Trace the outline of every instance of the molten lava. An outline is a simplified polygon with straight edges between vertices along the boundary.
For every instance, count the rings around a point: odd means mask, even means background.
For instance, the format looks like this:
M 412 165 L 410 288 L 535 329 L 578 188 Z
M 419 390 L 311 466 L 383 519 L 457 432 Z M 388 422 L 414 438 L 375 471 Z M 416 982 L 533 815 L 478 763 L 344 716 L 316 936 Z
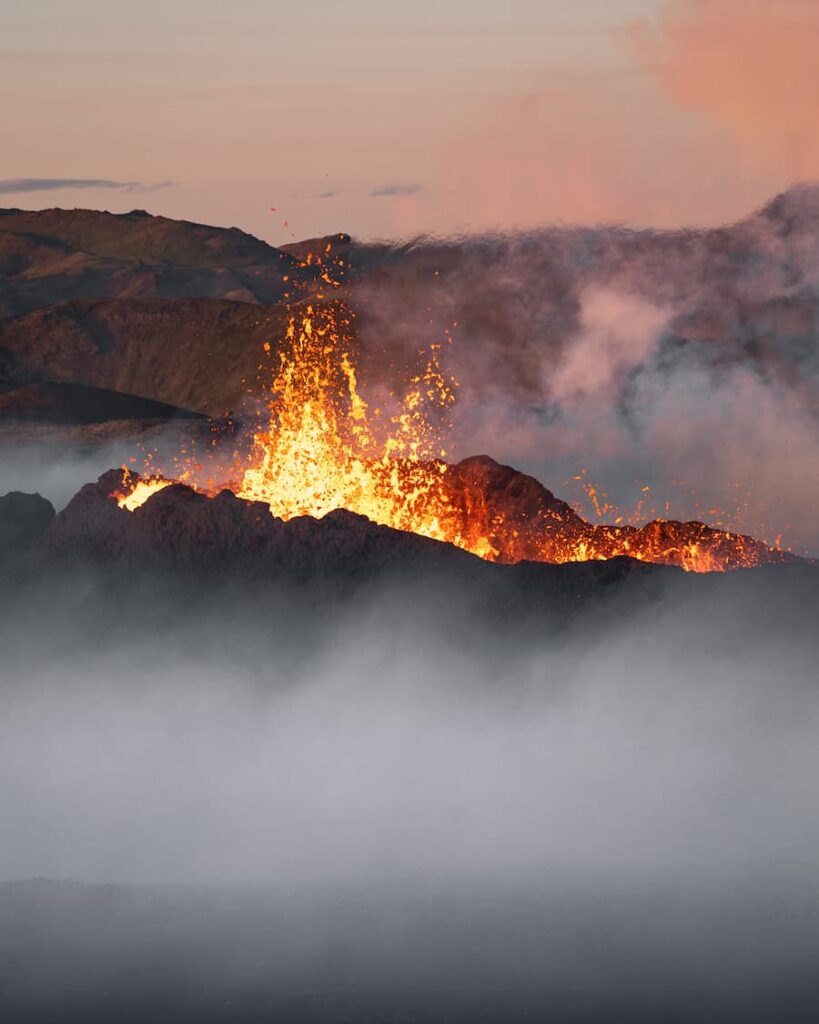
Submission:
M 124 466 L 123 489 L 112 494 L 120 508 L 132 511 L 144 504 L 152 495 L 170 485 L 172 481 L 157 477 L 141 477 L 136 480 Z
M 269 393 L 267 423 L 255 434 L 251 453 L 234 492 L 242 498 L 267 502 L 273 514 L 285 520 L 302 514 L 318 517 L 342 507 L 394 528 L 445 540 L 438 519 L 438 503 L 430 499 L 440 491 L 440 479 L 446 468 L 435 422 L 454 401 L 453 382 L 447 380 L 440 370 L 437 347 L 433 347 L 425 370 L 413 378 L 399 410 L 382 423 L 380 410 L 372 411 L 359 392 L 354 359 L 349 342 L 349 316 L 344 307 L 330 304 L 317 308 L 311 305 L 290 321 Z
M 643 526 L 590 524 L 534 480 L 482 457 L 448 465 L 442 444 L 448 411 L 455 399 L 455 382 L 442 373 L 438 347 L 432 346 L 425 369 L 412 378 L 399 407 L 391 415 L 370 407 L 359 391 L 351 314 L 342 303 L 316 301 L 293 312 L 285 337 L 276 349 L 264 345 L 269 364 L 265 411 L 248 453 L 235 455 L 229 472 L 215 475 L 190 456 L 177 462 L 176 478 L 210 495 L 226 487 L 242 498 L 267 503 L 272 514 L 285 520 L 302 515 L 320 517 L 340 507 L 387 526 L 453 544 L 485 559 L 507 563 L 525 560 L 561 562 L 607 559 L 622 555 L 645 561 L 672 564 L 691 571 L 722 571 L 785 559 L 785 554 L 749 537 L 710 528 L 699 522 L 653 521 Z M 152 473 L 149 479 L 129 477 L 116 499 L 120 506 L 131 512 L 172 481 Z M 324 270 L 322 280 L 332 283 Z

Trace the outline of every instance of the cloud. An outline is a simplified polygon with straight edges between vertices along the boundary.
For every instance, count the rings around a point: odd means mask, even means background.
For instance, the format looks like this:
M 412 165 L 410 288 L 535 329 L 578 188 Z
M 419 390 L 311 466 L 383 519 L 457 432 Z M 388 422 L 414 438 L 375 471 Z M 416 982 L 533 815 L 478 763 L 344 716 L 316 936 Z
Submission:
M 139 191 L 153 191 L 171 186 L 173 182 L 168 181 L 151 184 L 137 181 L 119 181 L 107 179 L 38 178 L 0 179 L 0 194 L 10 194 L 60 190 L 65 189 L 106 189 L 121 190 L 126 192 Z
M 416 183 L 414 184 L 397 184 L 380 186 L 369 193 L 370 197 L 381 197 L 404 196 L 417 195 L 423 191 L 423 186 Z
M 440 141 L 437 157 L 429 160 L 424 173 L 431 186 L 411 231 L 422 233 L 432 221 L 471 231 L 529 228 L 551 222 L 683 226 L 723 224 L 737 219 L 795 181 L 819 178 L 819 137 L 815 130 L 815 113 L 819 105 L 819 3 L 812 0 L 658 0 L 658 15 L 618 25 L 612 38 L 626 60 L 598 66 L 586 61 L 563 67 L 548 64 L 522 78 L 515 94 L 498 90 L 467 109 Z
M 623 38 L 635 62 L 657 82 L 665 95 L 681 107 L 702 112 L 739 147 L 741 152 L 767 170 L 801 178 L 819 175 L 819 139 L 814 128 L 819 102 L 819 4 L 812 0 L 685 0 L 667 0 L 656 19 L 643 18 L 628 25 Z
M 552 399 L 565 403 L 581 398 L 616 400 L 622 388 L 624 378 L 638 367 L 655 352 L 671 312 L 634 296 L 622 295 L 605 288 L 594 288 L 581 297 L 580 330 L 574 342 L 564 353 L 556 368 L 551 368 L 547 386 Z
M 148 192 L 152 192 L 167 188 L 172 187 L 177 183 L 173 181 L 169 180 L 155 183 L 137 183 L 132 187 L 127 188 L 126 191 Z
M 451 460 L 483 452 L 537 477 L 562 498 L 579 502 L 586 515 L 595 515 L 582 484 L 591 482 L 617 509 L 602 520 L 631 515 L 700 518 L 773 541 L 778 536 L 801 553 L 819 553 L 815 508 L 819 502 L 817 393 L 819 370 L 814 339 L 817 241 L 808 224 L 817 199 L 804 187 L 779 198 L 773 210 L 720 233 L 685 233 L 661 236 L 611 229 L 556 230 L 469 238 L 450 245 L 438 240 L 416 241 L 394 270 L 355 284 L 366 363 L 362 380 L 394 380 L 411 376 L 419 340 L 454 339 L 442 353 L 445 369 L 459 380 L 458 396 L 445 446 Z M 380 392 L 372 398 L 383 407 L 389 399 Z M 651 484 L 650 498 L 644 501 L 642 487 Z M 785 235 L 782 225 L 798 225 Z M 753 254 L 739 262 L 735 253 Z
M 436 183 L 426 202 L 439 222 L 456 224 L 463 231 L 527 229 L 549 223 L 617 223 L 660 226 L 704 225 L 736 220 L 792 179 L 772 183 L 752 162 L 740 160 L 736 146 L 724 130 L 670 100 L 651 75 L 620 67 L 593 73 L 581 66 L 567 69 L 547 69 L 530 77 L 525 92 L 492 98 L 459 121 L 445 139 L 427 174 Z

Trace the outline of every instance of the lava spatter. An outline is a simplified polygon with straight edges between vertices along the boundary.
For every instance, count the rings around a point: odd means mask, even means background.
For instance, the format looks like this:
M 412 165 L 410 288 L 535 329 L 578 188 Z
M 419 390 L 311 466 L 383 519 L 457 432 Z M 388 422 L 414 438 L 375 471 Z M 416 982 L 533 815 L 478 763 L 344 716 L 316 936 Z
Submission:
M 590 524 L 534 480 L 488 459 L 466 460 L 453 466 L 444 460 L 448 412 L 456 398 L 456 382 L 442 371 L 439 346 L 429 348 L 425 368 L 410 379 L 398 409 L 387 415 L 367 403 L 359 387 L 352 311 L 336 297 L 329 301 L 318 291 L 312 300 L 292 308 L 285 336 L 276 346 L 265 344 L 267 381 L 262 381 L 266 409 L 257 424 L 249 451 L 234 454 L 229 470 L 218 481 L 188 456 L 178 459 L 174 477 L 210 495 L 226 487 L 240 498 L 267 503 L 273 516 L 286 520 L 300 516 L 321 517 L 340 507 L 392 528 L 450 543 L 485 559 L 500 562 L 537 561 L 561 563 L 627 556 L 643 561 L 675 565 L 696 572 L 723 571 L 781 560 L 787 556 L 755 539 L 699 523 L 656 519 L 642 526 Z M 132 512 L 171 481 L 153 473 L 116 495 L 119 506 Z M 321 267 L 321 282 L 334 283 L 321 259 L 309 255 L 307 262 Z

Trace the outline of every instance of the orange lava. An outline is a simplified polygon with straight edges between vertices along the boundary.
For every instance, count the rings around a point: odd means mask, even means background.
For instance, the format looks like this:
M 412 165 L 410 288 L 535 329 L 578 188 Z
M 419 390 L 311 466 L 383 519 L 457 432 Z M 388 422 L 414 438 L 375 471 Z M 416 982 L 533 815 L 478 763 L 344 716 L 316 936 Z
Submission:
M 433 500 L 445 467 L 436 422 L 454 400 L 454 384 L 441 373 L 437 347 L 433 346 L 425 369 L 412 379 L 398 411 L 388 417 L 369 407 L 359 391 L 349 332 L 349 314 L 339 303 L 308 307 L 291 318 L 268 392 L 268 421 L 255 433 L 253 446 L 246 464 L 237 466 L 237 496 L 268 503 L 273 514 L 285 520 L 300 515 L 320 516 L 341 507 L 395 528 L 445 540 Z
M 137 480 L 133 479 L 127 469 L 124 466 L 123 490 L 112 495 L 116 500 L 119 507 L 129 511 L 133 511 L 141 506 L 154 494 L 170 485 L 173 481 L 157 477 L 141 477 Z
M 341 507 L 393 528 L 452 543 L 483 558 L 501 562 L 531 560 L 555 563 L 607 559 L 622 555 L 649 562 L 671 564 L 693 572 L 722 571 L 782 560 L 782 553 L 751 538 L 695 523 L 655 520 L 645 525 L 591 525 L 530 478 L 521 476 L 531 493 L 520 501 L 514 490 L 498 495 L 491 479 L 474 478 L 444 461 L 447 412 L 455 400 L 455 382 L 442 372 L 437 345 L 431 347 L 425 369 L 411 379 L 398 409 L 390 415 L 370 407 L 359 390 L 351 313 L 341 302 L 315 300 L 292 313 L 286 335 L 275 348 L 266 343 L 269 377 L 265 387 L 267 411 L 255 432 L 249 454 L 235 454 L 230 471 L 215 482 L 191 456 L 178 462 L 176 478 L 211 495 L 226 486 L 241 498 L 268 503 L 272 514 L 285 520 L 304 515 L 319 517 Z M 137 481 L 132 491 L 115 495 L 120 506 L 132 512 L 171 481 L 157 476 Z M 333 284 L 325 268 L 320 280 Z

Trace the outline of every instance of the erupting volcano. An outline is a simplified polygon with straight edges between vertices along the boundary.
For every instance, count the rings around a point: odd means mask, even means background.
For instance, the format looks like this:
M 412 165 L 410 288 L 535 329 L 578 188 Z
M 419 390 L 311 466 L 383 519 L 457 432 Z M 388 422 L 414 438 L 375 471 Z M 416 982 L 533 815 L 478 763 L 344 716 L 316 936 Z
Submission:
M 122 485 L 113 495 L 121 508 L 133 512 L 174 480 L 210 496 L 227 489 L 241 499 L 268 504 L 272 515 L 285 521 L 300 516 L 319 518 L 336 509 L 345 509 L 392 528 L 452 544 L 487 560 L 511 564 L 523 560 L 556 563 L 609 559 L 620 555 L 697 572 L 722 571 L 787 560 L 792 556 L 752 538 L 694 522 L 655 520 L 643 525 L 592 525 L 535 480 L 482 455 L 453 464 L 446 461 L 447 413 L 455 400 L 456 382 L 442 371 L 439 345 L 430 346 L 424 368 L 412 377 L 397 409 L 389 413 L 367 402 L 359 388 L 353 313 L 340 300 L 329 301 L 319 292 L 312 300 L 292 309 L 285 337 L 275 347 L 265 342 L 266 404 L 250 445 L 233 453 L 227 470 L 220 468 L 219 444 L 215 439 L 207 455 L 186 453 L 175 458 L 173 472 L 156 472 L 159 458 L 149 455 L 142 475 L 124 471 Z M 333 284 L 326 270 L 321 270 L 322 281 Z

